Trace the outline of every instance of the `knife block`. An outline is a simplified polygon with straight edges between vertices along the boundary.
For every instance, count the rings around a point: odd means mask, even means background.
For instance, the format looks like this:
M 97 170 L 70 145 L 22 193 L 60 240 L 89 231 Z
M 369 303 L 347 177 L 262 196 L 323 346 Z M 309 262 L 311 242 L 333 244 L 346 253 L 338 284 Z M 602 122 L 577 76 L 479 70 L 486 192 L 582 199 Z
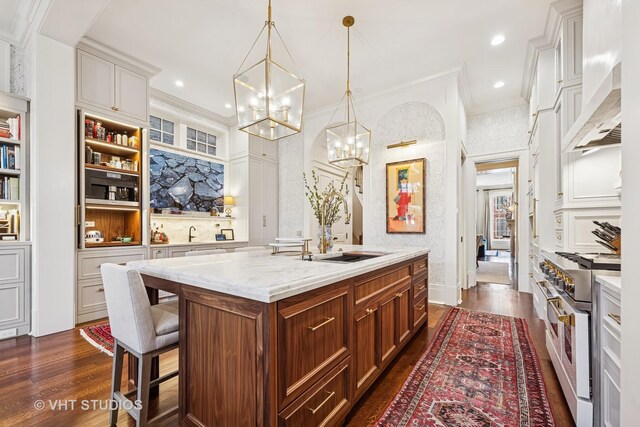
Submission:
M 621 254 L 621 237 L 615 237 L 611 242 L 612 246 L 618 248 L 617 251 L 612 251 L 612 253 L 619 255 Z

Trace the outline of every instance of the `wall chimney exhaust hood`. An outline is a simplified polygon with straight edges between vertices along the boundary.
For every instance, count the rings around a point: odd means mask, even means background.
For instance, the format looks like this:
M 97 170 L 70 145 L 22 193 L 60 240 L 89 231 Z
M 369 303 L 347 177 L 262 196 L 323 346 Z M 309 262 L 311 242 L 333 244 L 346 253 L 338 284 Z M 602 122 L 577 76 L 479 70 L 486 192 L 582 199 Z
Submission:
M 584 107 L 581 114 L 564 137 L 562 142 L 563 152 L 591 150 L 595 148 L 617 144 L 621 143 L 621 128 L 622 124 L 621 103 L 621 65 L 619 62 L 605 79 L 592 98 Z

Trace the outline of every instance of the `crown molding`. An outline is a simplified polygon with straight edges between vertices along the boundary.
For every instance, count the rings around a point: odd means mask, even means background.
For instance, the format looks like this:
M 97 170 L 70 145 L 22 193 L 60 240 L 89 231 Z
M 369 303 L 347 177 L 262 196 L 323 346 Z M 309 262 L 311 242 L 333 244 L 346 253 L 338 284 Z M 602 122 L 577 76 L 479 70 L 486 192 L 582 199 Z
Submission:
M 10 44 L 17 46 L 23 49 L 26 48 L 32 34 L 39 30 L 52 4 L 51 0 L 21 0 L 16 7 L 16 15 L 13 21 L 10 29 L 0 29 L 0 39 L 5 41 Z
M 150 87 L 150 99 L 159 101 L 170 105 L 177 108 L 197 115 L 226 127 L 232 126 L 230 123 L 230 119 L 236 117 L 225 117 L 209 110 L 174 96 L 158 89 Z
M 545 26 L 545 30 L 543 34 L 529 41 L 525 61 L 525 68 L 521 90 L 522 99 L 529 100 L 531 93 L 531 87 L 534 79 L 538 57 L 540 52 L 547 49 L 554 48 L 557 39 L 561 31 L 563 19 L 578 14 L 582 14 L 583 0 L 560 0 L 551 4 L 548 11 Z
M 526 106 L 527 102 L 522 98 L 518 98 L 510 101 L 508 101 L 480 106 L 472 109 L 469 112 L 469 116 L 473 116 L 492 112 L 517 107 Z
M 416 79 L 387 89 L 386 89 L 373 93 L 358 99 L 358 104 L 366 103 L 399 91 L 429 82 L 431 82 L 453 78 L 459 79 L 464 66 L 462 65 L 436 74 Z M 339 106 L 339 102 L 338 102 L 306 112 L 305 117 L 314 117 L 334 110 Z
M 152 77 L 161 71 L 161 69 L 152 64 L 141 60 L 128 54 L 101 43 L 97 41 L 85 36 L 81 40 L 76 47 L 83 50 L 93 53 L 110 60 L 115 63 L 122 65 L 128 68 L 134 68 L 139 72 L 149 77 Z

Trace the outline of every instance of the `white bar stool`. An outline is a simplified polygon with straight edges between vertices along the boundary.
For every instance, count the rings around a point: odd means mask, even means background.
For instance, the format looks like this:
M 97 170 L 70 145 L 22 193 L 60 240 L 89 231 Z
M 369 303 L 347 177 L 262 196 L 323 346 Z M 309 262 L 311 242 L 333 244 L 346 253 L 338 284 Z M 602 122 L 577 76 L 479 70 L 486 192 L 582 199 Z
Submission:
M 140 274 L 134 270 L 114 264 L 103 264 L 101 268 L 109 320 L 114 341 L 111 398 L 119 404 L 110 413 L 110 426 L 116 426 L 119 407 L 123 407 L 136 421 L 136 426 L 145 426 L 149 423 L 170 417 L 179 411 L 177 405 L 148 421 L 149 396 L 150 388 L 177 376 L 177 371 L 150 381 L 152 358 L 178 347 L 179 338 L 178 301 L 173 301 L 163 304 L 151 305 Z M 124 354 L 125 350 L 134 355 L 138 360 L 137 373 L 137 388 L 124 394 L 120 392 Z M 142 404 L 138 407 L 128 398 L 134 394 Z

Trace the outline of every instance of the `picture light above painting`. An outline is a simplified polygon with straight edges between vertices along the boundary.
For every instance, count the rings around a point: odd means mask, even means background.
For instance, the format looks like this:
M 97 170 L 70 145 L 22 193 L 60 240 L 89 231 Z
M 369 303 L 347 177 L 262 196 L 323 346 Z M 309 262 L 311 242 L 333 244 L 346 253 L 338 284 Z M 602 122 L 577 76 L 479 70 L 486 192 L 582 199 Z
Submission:
M 213 209 L 221 213 L 224 207 L 224 165 L 162 150 L 151 148 L 150 153 L 150 207 L 159 209 L 168 208 L 176 208 L 186 211 L 209 212 Z

